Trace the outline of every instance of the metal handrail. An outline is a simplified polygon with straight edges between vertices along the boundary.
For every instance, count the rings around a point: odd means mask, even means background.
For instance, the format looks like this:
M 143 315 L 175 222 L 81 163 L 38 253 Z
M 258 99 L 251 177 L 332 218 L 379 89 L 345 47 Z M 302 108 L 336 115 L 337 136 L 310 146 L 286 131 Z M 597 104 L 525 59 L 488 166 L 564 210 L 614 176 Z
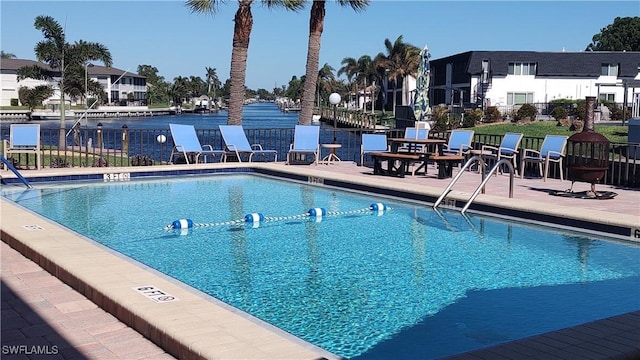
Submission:
M 500 165 L 504 164 L 508 165 L 510 177 L 509 186 L 509 198 L 513 198 L 514 169 L 510 159 L 502 159 L 497 162 L 495 166 L 489 171 L 488 175 L 485 175 L 484 172 L 482 173 L 483 179 L 482 183 L 476 189 L 461 211 L 463 215 L 473 201 L 481 191 L 484 193 L 484 187 L 491 177 L 492 174 L 499 169 Z
M 458 180 L 462 175 L 467 168 L 473 163 L 478 162 L 480 167 L 480 172 L 484 175 L 484 171 L 485 163 L 483 158 L 479 155 L 475 155 L 468 160 L 444 190 L 440 197 L 436 201 L 433 206 L 434 210 L 441 203 L 451 190 L 453 186 Z

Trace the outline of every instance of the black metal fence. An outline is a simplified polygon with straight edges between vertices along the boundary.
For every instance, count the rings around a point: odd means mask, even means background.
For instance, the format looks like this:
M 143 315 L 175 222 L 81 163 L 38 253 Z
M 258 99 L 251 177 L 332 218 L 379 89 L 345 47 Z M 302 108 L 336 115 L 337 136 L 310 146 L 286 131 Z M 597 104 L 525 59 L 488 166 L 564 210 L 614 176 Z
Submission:
M 67 167 L 136 166 L 157 165 L 182 162 L 179 156 L 172 159 L 173 141 L 169 129 L 111 129 L 85 128 L 75 132 L 66 130 L 66 146 L 58 147 L 59 129 L 41 129 L 41 140 L 43 152 L 42 161 L 44 167 Z M 610 145 L 609 168 L 603 183 L 618 186 L 640 188 L 640 144 L 614 143 Z M 320 132 L 320 144 L 336 143 L 342 145 L 335 153 L 344 161 L 360 162 L 361 133 L 368 132 L 360 129 L 332 128 L 322 128 Z M 277 151 L 279 160 L 284 160 L 293 140 L 294 128 L 258 129 L 246 128 L 245 132 L 250 143 L 261 144 L 263 148 Z M 198 129 L 197 133 L 201 144 L 211 145 L 213 149 L 224 149 L 224 142 L 218 128 L 214 129 Z M 11 157 L 18 168 L 36 168 L 35 155 L 15 154 Z M 483 144 L 498 145 L 503 137 L 499 135 L 475 135 L 473 145 L 475 149 L 480 149 Z M 521 143 L 521 149 L 539 149 L 544 139 L 535 137 L 524 137 Z M 428 135 L 433 138 L 449 139 L 449 132 L 432 132 Z M 401 137 L 405 134 L 399 129 L 385 130 L 389 137 Z M 0 137 L 4 140 L 9 140 L 9 128 L 1 128 Z M 552 178 L 559 178 L 559 170 L 555 164 L 548 175 Z M 220 161 L 220 159 L 209 156 L 207 162 Z M 526 168 L 526 174 L 535 174 L 533 169 Z M 329 149 L 321 149 L 323 157 L 328 154 Z M 266 161 L 258 158 L 253 161 Z

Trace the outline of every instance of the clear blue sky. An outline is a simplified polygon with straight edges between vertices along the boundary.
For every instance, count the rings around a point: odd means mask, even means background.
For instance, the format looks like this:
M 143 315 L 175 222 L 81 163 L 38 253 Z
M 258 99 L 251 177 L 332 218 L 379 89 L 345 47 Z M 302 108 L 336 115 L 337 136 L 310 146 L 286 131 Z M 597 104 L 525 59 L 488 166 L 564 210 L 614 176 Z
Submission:
M 384 51 L 384 39 L 394 40 L 402 34 L 405 41 L 421 48 L 427 44 L 434 59 L 473 50 L 583 51 L 594 36 L 617 17 L 640 16 L 640 1 L 391 1 L 373 0 L 364 12 L 356 13 L 349 7 L 342 8 L 332 1 L 326 2 L 326 16 L 320 56 L 320 67 L 326 62 L 337 70 L 343 57 L 373 56 Z M 37 15 L 50 15 L 66 28 L 67 41 L 74 42 L 80 40 L 103 43 L 112 53 L 114 67 L 135 72 L 140 64 L 155 66 L 166 80 L 171 81 L 177 76 L 199 76 L 205 79 L 205 67 L 214 67 L 223 83 L 229 76 L 234 16 L 238 4 L 235 0 L 228 0 L 214 16 L 191 13 L 182 1 L 22 1 L 0 0 L 1 37 L 0 47 L 3 51 L 15 54 L 18 58 L 35 59 L 33 48 L 44 37 L 32 26 Z M 272 91 L 275 86 L 287 84 L 293 75 L 300 77 L 305 71 L 310 5 L 298 13 L 267 9 L 257 0 L 253 7 L 254 23 L 248 55 L 246 85 L 252 89 L 262 88 Z

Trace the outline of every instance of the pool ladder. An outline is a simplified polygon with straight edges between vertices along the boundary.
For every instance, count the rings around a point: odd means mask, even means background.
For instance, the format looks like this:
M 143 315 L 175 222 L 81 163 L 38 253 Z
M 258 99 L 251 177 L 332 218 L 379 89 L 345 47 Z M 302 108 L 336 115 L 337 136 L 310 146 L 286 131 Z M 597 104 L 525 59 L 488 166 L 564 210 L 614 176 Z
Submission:
M 17 177 L 27 188 L 31 189 L 32 187 L 26 178 L 23 177 L 21 173 L 17 170 L 9 160 L 4 157 L 4 155 L 0 155 L 0 161 L 10 170 L 14 173 Z
M 452 180 L 434 204 L 432 208 L 436 209 L 444 199 L 451 191 L 453 186 L 467 169 L 472 165 L 477 162 L 479 167 L 480 172 L 482 175 L 482 182 L 476 189 L 464 206 L 461 211 L 463 215 L 480 192 L 485 193 L 485 186 L 493 174 L 499 169 L 501 165 L 506 164 L 509 170 L 509 198 L 513 198 L 514 168 L 510 160 L 510 159 L 500 159 L 489 172 L 486 175 L 484 169 L 486 164 L 480 155 L 475 155 L 468 160 Z

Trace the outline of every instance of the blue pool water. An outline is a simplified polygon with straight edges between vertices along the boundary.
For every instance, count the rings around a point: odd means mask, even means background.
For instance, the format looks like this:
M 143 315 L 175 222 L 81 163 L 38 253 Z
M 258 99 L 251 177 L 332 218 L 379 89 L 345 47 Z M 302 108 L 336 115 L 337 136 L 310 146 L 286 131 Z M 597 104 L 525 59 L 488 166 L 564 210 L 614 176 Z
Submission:
M 476 349 L 606 317 L 640 309 L 640 247 L 632 244 L 480 216 L 463 217 L 457 212 L 435 212 L 427 206 L 252 175 L 219 175 L 104 183 L 40 185 L 34 190 L 3 189 L 3 196 L 145 264 L 331 352 L 349 358 L 370 359 L 435 358 Z M 184 236 L 180 231 L 163 229 L 179 218 L 213 226 L 192 228 Z M 254 227 L 246 223 L 220 224 L 257 212 L 274 219 Z M 331 213 L 319 221 L 303 214 L 318 206 Z M 392 208 L 382 214 L 363 210 L 380 201 Z

